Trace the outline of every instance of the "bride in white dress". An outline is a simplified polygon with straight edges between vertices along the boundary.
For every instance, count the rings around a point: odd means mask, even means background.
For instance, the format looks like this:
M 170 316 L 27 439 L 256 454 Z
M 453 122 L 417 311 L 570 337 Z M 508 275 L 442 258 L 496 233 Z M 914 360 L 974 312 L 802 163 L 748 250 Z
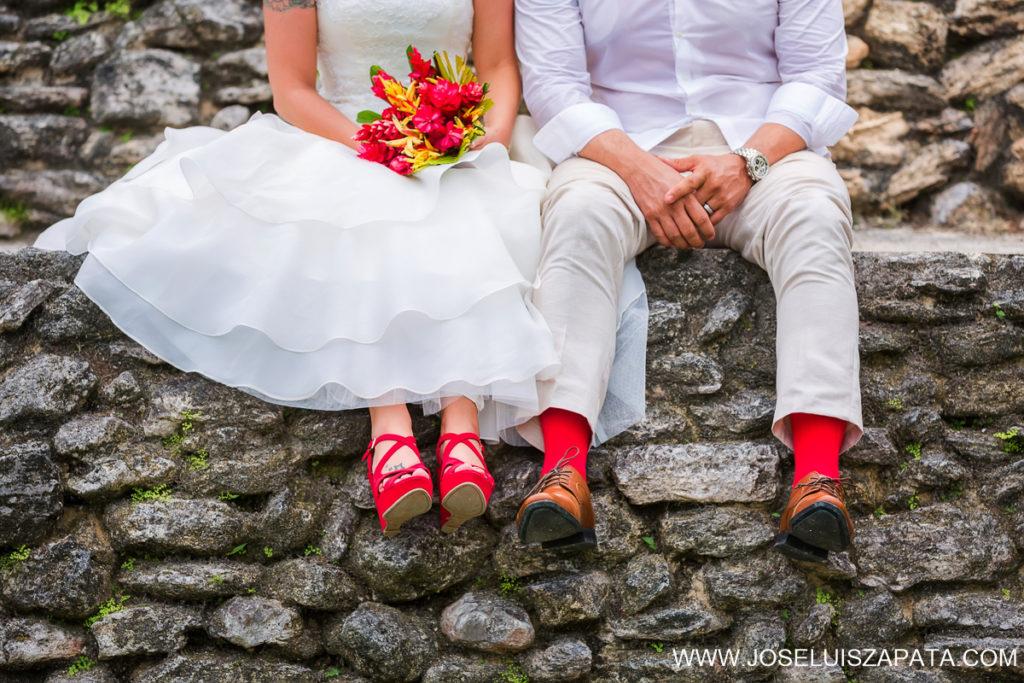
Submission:
M 413 440 L 408 402 L 441 414 L 442 439 L 438 444 L 442 529 L 448 532 L 483 512 L 494 483 L 484 464 L 481 439 L 518 441 L 514 428 L 538 413 L 536 382 L 557 370 L 558 361 L 550 331 L 530 300 L 540 251 L 540 200 L 547 170 L 508 159 L 520 93 L 513 43 L 513 0 L 264 0 L 267 58 L 277 116 L 260 114 L 230 133 L 206 127 L 170 130 L 157 150 L 109 188 L 82 201 L 75 215 L 44 231 L 35 246 L 88 254 L 74 282 L 128 335 L 178 369 L 196 372 L 279 405 L 328 410 L 370 407 L 373 438 L 364 457 L 384 534 L 394 534 L 405 520 L 430 509 L 433 483 Z M 472 56 L 480 81 L 489 83 L 494 106 L 485 117 L 486 135 L 455 165 L 429 167 L 408 178 L 356 156 L 356 113 L 385 106 L 371 94 L 369 72 L 374 64 L 405 81 L 407 46 L 412 44 L 428 59 L 434 50 Z M 639 412 L 642 416 L 643 340 L 632 339 L 633 363 L 617 363 L 619 370 L 640 378 Z M 609 416 L 608 436 L 637 420 L 636 406 Z
M 373 440 L 366 456 L 384 533 L 394 533 L 405 519 L 430 509 L 432 481 L 417 452 L 407 403 L 422 403 L 426 412 L 442 411 L 442 522 L 447 532 L 483 510 L 494 483 L 483 462 L 481 438 L 495 440 L 537 409 L 536 381 L 558 366 L 551 333 L 530 301 L 540 242 L 539 202 L 545 178 L 536 168 L 509 160 L 507 151 L 519 103 L 519 83 L 512 38 L 512 0 L 383 0 L 266 0 L 264 4 L 268 66 L 277 115 L 258 115 L 230 133 L 202 127 L 171 131 L 156 151 L 108 189 L 83 201 L 74 216 L 53 226 L 38 239 L 37 247 L 89 253 L 75 282 L 127 334 L 170 363 L 279 404 L 330 410 L 370 407 Z M 495 104 L 485 117 L 486 135 L 457 165 L 429 167 L 409 178 L 356 156 L 356 113 L 386 106 L 371 93 L 369 75 L 374 64 L 404 81 L 407 45 L 413 44 L 428 58 L 434 50 L 465 56 L 472 46 L 477 73 Z

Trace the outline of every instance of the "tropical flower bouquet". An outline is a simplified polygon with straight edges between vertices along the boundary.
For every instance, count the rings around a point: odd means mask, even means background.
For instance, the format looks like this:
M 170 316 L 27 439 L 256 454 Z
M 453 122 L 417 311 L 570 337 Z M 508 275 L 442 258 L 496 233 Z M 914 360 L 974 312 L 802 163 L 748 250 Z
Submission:
M 472 141 L 485 134 L 481 118 L 494 103 L 487 97 L 488 83 L 480 84 L 462 57 L 455 57 L 454 65 L 446 52 L 434 53 L 431 61 L 425 60 L 414 46 L 408 46 L 407 56 L 411 70 L 409 86 L 404 85 L 377 66 L 371 68 L 372 92 L 389 104 L 382 112 L 365 111 L 358 113 L 357 122 L 363 125 L 353 138 L 361 143 L 358 157 L 383 164 L 401 175 L 409 175 L 429 166 L 456 162 L 467 150 Z

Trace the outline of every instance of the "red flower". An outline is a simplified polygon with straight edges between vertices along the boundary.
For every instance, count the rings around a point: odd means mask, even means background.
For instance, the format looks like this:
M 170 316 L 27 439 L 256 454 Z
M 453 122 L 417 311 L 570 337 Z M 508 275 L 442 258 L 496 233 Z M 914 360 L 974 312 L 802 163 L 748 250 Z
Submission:
M 459 86 L 445 79 L 439 79 L 437 83 L 428 88 L 426 94 L 430 102 L 444 114 L 449 116 L 457 112 L 462 104 L 462 99 Z
M 387 165 L 397 156 L 397 151 L 382 142 L 372 141 L 374 142 L 365 142 L 361 145 L 357 157 L 370 161 Z
M 409 63 L 412 71 L 409 75 L 412 80 L 421 80 L 436 77 L 436 72 L 431 62 L 423 59 L 418 49 L 414 47 L 410 47 L 407 53 Z
M 452 122 L 448 122 L 444 136 L 438 141 L 437 145 L 441 152 L 445 153 L 459 148 L 463 140 L 464 129 L 456 126 Z
M 394 157 L 388 164 L 388 167 L 392 170 L 401 175 L 410 175 L 412 172 L 412 163 L 410 159 L 402 155 Z
M 477 105 L 482 101 L 484 93 L 483 88 L 478 82 L 471 82 L 461 85 L 460 92 L 463 102 L 466 106 L 473 106 Z
M 358 141 L 365 141 L 374 142 L 382 140 L 394 140 L 403 137 L 402 133 L 398 129 L 392 120 L 382 118 L 362 126 L 352 138 Z
M 417 111 L 413 118 L 413 123 L 417 130 L 425 134 L 429 135 L 437 131 L 444 131 L 444 119 L 440 111 L 431 106 L 426 104 L 422 104 Z
M 378 69 L 377 74 L 371 77 L 372 86 L 371 89 L 374 95 L 381 99 L 387 101 L 387 97 L 382 84 L 383 81 L 396 81 L 382 69 Z

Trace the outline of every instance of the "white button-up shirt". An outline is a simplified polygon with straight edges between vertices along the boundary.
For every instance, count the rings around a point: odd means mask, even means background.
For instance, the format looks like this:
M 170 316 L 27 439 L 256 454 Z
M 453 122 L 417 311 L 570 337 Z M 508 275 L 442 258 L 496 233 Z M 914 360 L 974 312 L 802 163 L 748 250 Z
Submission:
M 732 149 L 743 145 L 759 126 L 767 122 L 782 124 L 796 132 L 811 150 L 827 156 L 826 146 L 836 143 L 857 119 L 857 113 L 845 103 L 847 49 L 841 0 L 516 0 L 516 45 L 522 69 L 525 101 L 540 129 L 534 140 L 539 149 L 557 163 L 579 152 L 592 137 L 611 129 L 621 129 L 646 150 L 697 118 L 716 122 Z

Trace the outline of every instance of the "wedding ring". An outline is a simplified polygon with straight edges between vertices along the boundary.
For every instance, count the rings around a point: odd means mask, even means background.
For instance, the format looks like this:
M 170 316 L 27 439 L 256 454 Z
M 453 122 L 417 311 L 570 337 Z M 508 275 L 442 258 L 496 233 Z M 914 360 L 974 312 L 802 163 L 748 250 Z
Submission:
M 714 212 L 714 210 L 710 207 L 708 203 L 704 202 L 702 206 L 709 216 L 711 216 Z

